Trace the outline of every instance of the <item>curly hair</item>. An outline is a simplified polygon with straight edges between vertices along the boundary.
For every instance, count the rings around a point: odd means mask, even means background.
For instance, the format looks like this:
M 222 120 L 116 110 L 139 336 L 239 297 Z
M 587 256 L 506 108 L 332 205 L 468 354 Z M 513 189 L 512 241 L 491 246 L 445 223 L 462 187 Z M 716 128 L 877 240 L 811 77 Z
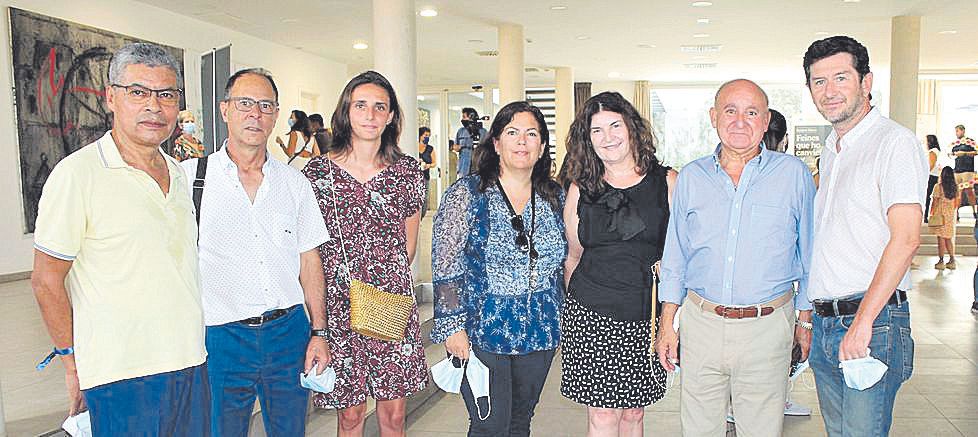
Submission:
M 494 141 L 499 139 L 507 125 L 520 113 L 530 113 L 537 122 L 543 149 L 542 154 L 533 166 L 531 177 L 534 187 L 558 214 L 560 210 L 560 186 L 553 180 L 553 161 L 550 155 L 549 133 L 545 118 L 540 109 L 525 101 L 517 101 L 508 104 L 501 108 L 495 117 L 488 133 L 475 150 L 473 160 L 477 165 L 476 173 L 480 178 L 478 190 L 483 193 L 489 187 L 495 184 L 500 174 L 500 157 L 494 146 Z
M 617 92 L 603 92 L 588 99 L 580 109 L 570 127 L 566 143 L 567 153 L 559 177 L 561 183 L 566 189 L 572 183 L 577 184 L 582 193 L 591 196 L 600 195 L 605 189 L 604 177 L 605 167 L 595 151 L 590 137 L 591 119 L 597 112 L 606 111 L 618 113 L 622 116 L 629 135 L 629 145 L 639 173 L 643 174 L 660 164 L 655 156 L 657 142 L 649 122 L 640 115 L 635 107 Z

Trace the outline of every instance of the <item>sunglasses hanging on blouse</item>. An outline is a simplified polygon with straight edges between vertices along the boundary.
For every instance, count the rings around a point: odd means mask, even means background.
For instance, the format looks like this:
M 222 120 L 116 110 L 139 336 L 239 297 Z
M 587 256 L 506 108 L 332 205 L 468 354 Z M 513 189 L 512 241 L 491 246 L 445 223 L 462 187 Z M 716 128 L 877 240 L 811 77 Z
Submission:
M 535 248 L 533 240 L 535 229 L 535 219 L 536 215 L 535 204 L 535 186 L 531 185 L 530 205 L 531 213 L 531 220 L 529 232 L 527 232 L 524 221 L 522 216 L 517 214 L 513 206 L 499 180 L 497 179 L 496 184 L 502 195 L 508 209 L 510 216 L 510 224 L 517 233 L 515 240 L 516 247 L 524 253 L 528 254 L 530 261 L 530 286 L 532 290 L 535 285 L 535 262 L 539 255 Z

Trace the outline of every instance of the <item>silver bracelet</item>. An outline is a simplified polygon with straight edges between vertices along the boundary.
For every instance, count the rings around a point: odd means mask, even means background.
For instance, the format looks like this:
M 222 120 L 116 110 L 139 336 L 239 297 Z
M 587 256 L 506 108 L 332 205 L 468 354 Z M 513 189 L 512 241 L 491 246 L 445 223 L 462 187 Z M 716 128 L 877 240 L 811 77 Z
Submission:
M 810 322 L 808 322 L 800 320 L 796 320 L 796 325 L 806 330 L 811 331 L 813 330 L 813 324 Z

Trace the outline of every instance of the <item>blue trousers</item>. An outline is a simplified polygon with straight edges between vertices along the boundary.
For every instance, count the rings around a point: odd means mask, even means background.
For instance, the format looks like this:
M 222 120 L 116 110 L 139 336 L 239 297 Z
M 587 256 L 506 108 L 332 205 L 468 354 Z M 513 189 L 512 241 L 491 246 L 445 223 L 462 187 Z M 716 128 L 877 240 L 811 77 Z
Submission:
M 899 387 L 911 376 L 913 369 L 914 343 L 911 337 L 909 303 L 903 302 L 899 305 L 886 305 L 874 321 L 872 337 L 869 346 L 872 356 L 887 365 L 888 369 L 880 381 L 868 389 L 860 391 L 849 387 L 845 384 L 838 357 L 840 344 L 855 316 L 828 317 L 813 316 L 813 339 L 809 361 L 814 373 L 819 402 L 828 437 L 878 437 L 887 436 L 891 425 L 894 401 Z
M 210 409 L 207 363 L 180 370 L 119 381 L 97 386 L 81 392 L 90 412 L 93 437 L 137 436 L 150 437 L 197 437 L 209 435 L 209 407 Z
M 310 325 L 302 305 L 291 307 L 288 314 L 259 326 L 250 326 L 237 322 L 205 328 L 211 391 L 211 430 L 214 437 L 228 436 L 235 437 L 247 436 L 256 395 L 261 405 L 265 432 L 270 437 L 304 435 L 309 392 L 300 386 L 299 378 L 304 362 L 306 348 L 310 337 Z
M 460 179 L 464 177 L 469 175 L 470 171 L 471 161 L 473 149 L 471 148 L 462 148 L 459 153 L 457 164 L 457 178 Z

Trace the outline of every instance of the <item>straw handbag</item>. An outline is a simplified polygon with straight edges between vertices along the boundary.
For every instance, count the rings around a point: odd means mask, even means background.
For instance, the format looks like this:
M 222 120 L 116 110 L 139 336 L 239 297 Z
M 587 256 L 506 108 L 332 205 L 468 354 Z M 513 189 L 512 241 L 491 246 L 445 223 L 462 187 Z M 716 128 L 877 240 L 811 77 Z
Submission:
M 369 283 L 353 278 L 345 247 L 336 201 L 335 181 L 332 170 L 332 162 L 329 162 L 330 185 L 334 214 L 340 238 L 341 251 L 344 261 L 343 271 L 347 278 L 349 285 L 350 307 L 350 324 L 352 330 L 362 335 L 382 340 L 396 342 L 404 340 L 407 324 L 415 305 L 414 296 L 408 296 L 386 292 Z

